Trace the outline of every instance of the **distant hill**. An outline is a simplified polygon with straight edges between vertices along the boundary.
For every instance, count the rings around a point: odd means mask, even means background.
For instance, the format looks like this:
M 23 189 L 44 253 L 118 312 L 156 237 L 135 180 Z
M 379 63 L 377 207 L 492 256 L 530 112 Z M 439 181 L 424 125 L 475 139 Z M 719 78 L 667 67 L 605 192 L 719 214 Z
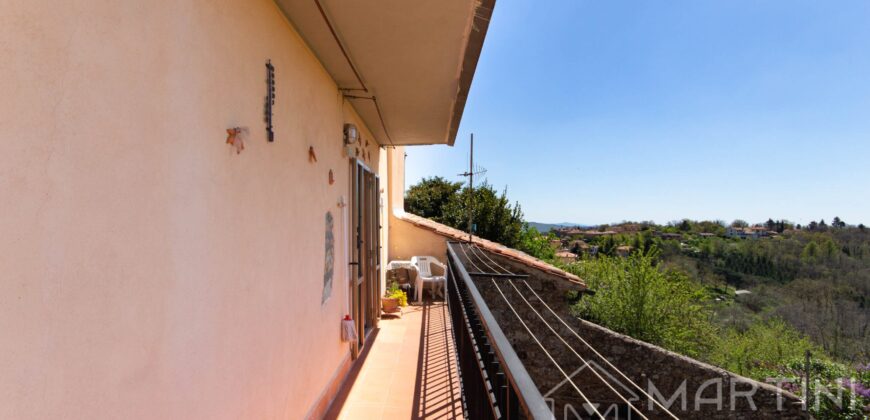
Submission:
M 532 222 L 528 222 L 529 226 L 533 227 L 540 232 L 545 233 L 551 231 L 549 230 L 565 227 L 578 227 L 587 228 L 588 226 L 583 224 L 566 222 L 560 223 L 548 223 Z

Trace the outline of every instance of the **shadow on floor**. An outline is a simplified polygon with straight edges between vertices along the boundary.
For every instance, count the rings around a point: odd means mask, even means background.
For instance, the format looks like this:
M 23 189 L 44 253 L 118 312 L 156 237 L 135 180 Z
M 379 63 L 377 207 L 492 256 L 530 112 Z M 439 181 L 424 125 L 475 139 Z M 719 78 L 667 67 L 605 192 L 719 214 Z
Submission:
M 446 302 L 426 300 L 423 304 L 406 307 L 402 317 L 385 316 L 380 321 L 378 330 L 373 332 L 359 358 L 354 363 L 345 381 L 325 417 L 329 419 L 352 419 L 356 418 L 368 420 L 387 419 L 462 419 L 462 401 L 451 326 Z
M 446 303 L 426 301 L 424 305 L 422 331 L 420 339 L 420 353 L 414 397 L 415 419 L 451 419 L 462 418 L 462 399 L 456 363 L 455 348 L 453 342 L 452 328 Z

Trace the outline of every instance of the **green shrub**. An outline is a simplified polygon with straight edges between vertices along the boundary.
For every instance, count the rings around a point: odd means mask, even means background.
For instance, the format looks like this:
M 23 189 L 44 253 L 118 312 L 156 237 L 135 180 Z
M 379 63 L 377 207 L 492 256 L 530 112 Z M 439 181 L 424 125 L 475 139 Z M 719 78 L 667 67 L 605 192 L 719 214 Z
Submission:
M 735 373 L 760 380 L 764 380 L 768 376 L 778 375 L 784 366 L 791 367 L 790 362 L 803 360 L 805 352 L 809 350 L 814 354 L 822 354 L 819 350 L 809 339 L 792 328 L 786 323 L 778 318 L 765 321 L 753 322 L 746 331 L 740 331 L 733 328 L 726 331 L 717 341 L 709 357 L 710 362 Z
M 519 235 L 519 240 L 516 246 L 517 249 L 537 258 L 548 262 L 555 263 L 555 250 L 550 243 L 551 240 L 556 239 L 556 236 L 551 233 L 547 234 L 543 234 L 537 231 L 537 229 L 525 223 Z
M 573 306 L 580 316 L 613 330 L 656 345 L 693 357 L 699 357 L 707 352 L 714 336 L 714 328 L 710 321 L 711 313 L 703 304 L 706 295 L 703 289 L 680 272 L 672 270 L 665 270 L 656 265 L 657 250 L 653 247 L 649 252 L 634 252 L 628 258 L 602 256 L 598 258 L 586 260 L 570 265 L 568 269 L 585 280 L 595 294 L 585 296 Z
M 398 299 L 399 306 L 404 307 L 408 305 L 408 300 L 407 295 L 404 291 L 399 288 L 397 283 L 393 282 L 389 287 L 385 294 L 385 298 Z

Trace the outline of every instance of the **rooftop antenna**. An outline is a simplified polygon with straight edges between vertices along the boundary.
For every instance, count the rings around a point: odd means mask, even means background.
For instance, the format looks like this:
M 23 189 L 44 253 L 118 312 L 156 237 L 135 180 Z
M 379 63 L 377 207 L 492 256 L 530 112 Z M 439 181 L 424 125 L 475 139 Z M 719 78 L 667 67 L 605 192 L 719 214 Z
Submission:
M 474 229 L 473 218 L 474 193 L 473 186 L 474 175 L 481 175 L 486 173 L 486 169 L 479 167 L 475 167 L 473 158 L 474 154 L 474 138 L 473 133 L 470 133 L 470 140 L 469 169 L 467 172 L 459 174 L 459 176 L 469 177 L 469 194 L 468 217 L 468 226 L 469 242 L 472 242 Z

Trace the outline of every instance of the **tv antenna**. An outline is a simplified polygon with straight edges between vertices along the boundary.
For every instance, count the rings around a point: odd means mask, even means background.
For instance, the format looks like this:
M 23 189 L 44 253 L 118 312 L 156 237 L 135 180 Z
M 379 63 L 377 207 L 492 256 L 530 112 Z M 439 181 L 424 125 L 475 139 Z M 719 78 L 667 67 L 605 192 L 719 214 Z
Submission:
M 469 178 L 469 182 L 468 225 L 469 242 L 472 241 L 474 229 L 473 218 L 474 193 L 473 186 L 474 175 L 482 175 L 486 173 L 486 169 L 481 167 L 474 167 L 474 147 L 473 149 L 474 139 L 473 133 L 470 133 L 470 139 L 469 170 L 465 172 L 457 175 Z

